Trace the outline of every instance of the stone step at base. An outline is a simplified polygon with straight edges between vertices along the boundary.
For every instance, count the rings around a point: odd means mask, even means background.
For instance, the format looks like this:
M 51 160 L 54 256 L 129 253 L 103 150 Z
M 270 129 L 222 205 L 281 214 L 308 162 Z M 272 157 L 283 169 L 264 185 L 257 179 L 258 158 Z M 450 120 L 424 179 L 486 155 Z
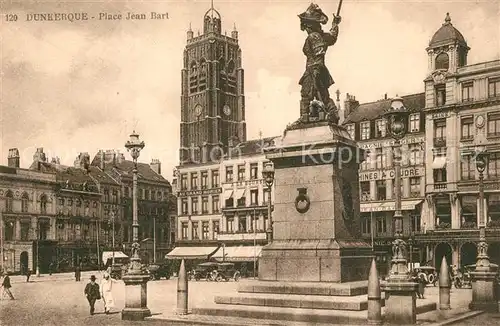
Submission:
M 193 314 L 203 315 L 246 318 L 281 321 L 314 323 L 335 324 L 340 324 L 344 325 L 349 324 L 353 325 L 366 324 L 367 316 L 367 312 L 334 310 L 312 309 L 287 308 L 283 307 L 244 306 L 237 305 L 217 305 L 212 307 L 200 308 L 193 308 Z
M 239 295 L 231 296 L 215 296 L 215 304 L 238 305 L 277 307 L 299 308 L 310 309 L 321 309 L 340 310 L 359 311 L 366 310 L 368 306 L 367 295 L 351 296 L 329 296 L 299 295 L 272 294 L 264 293 L 240 293 Z M 384 299 L 381 304 L 384 304 Z
M 166 317 L 155 316 L 146 318 L 145 320 L 156 321 L 160 322 L 162 325 L 179 326 L 184 326 L 188 325 L 195 326 L 253 326 L 257 325 L 262 326 L 311 326 L 311 323 L 305 322 L 295 322 L 275 320 L 259 319 L 248 318 L 232 317 L 201 315 L 197 315 L 189 314 L 191 315 L 179 316 L 170 316 Z
M 270 281 L 249 280 L 238 283 L 238 292 L 243 293 L 262 293 L 285 294 L 310 295 L 335 296 L 349 296 L 366 295 L 368 288 L 368 281 L 364 281 L 341 283 L 302 282 L 284 282 Z
M 367 320 L 367 311 L 332 310 L 322 309 L 311 309 L 278 307 L 253 306 L 233 305 L 227 305 L 221 304 L 200 308 L 193 308 L 192 311 L 194 315 L 204 315 L 226 317 L 233 317 L 269 320 L 315 323 L 351 325 L 362 324 L 366 324 Z M 421 314 L 429 311 L 436 310 L 437 306 L 435 302 L 423 300 L 417 302 L 417 314 Z

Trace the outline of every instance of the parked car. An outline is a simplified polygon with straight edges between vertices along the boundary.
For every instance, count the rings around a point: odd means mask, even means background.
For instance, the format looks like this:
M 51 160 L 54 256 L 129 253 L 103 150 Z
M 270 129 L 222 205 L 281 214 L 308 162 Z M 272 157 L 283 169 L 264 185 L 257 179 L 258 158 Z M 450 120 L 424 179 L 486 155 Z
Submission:
M 428 284 L 433 284 L 431 285 L 436 286 L 438 279 L 437 273 L 435 268 L 431 266 L 419 266 L 421 267 L 416 267 L 415 270 L 417 273 L 418 277 L 422 277 L 426 282 L 426 286 Z
M 217 265 L 217 269 L 212 272 L 212 278 L 213 278 L 218 282 L 224 281 L 228 281 L 231 279 L 238 282 L 241 277 L 241 272 L 236 269 L 234 264 L 232 263 L 220 263 L 218 264 Z
M 168 279 L 172 276 L 169 264 L 164 263 L 162 264 L 151 264 L 147 266 L 147 270 L 150 276 L 150 280 L 158 280 L 164 277 L 164 278 Z
M 188 273 L 188 279 L 190 280 L 194 280 L 198 281 L 202 279 L 206 279 L 207 281 L 211 281 L 215 280 L 212 276 L 212 272 L 217 269 L 218 263 L 212 262 L 205 262 L 207 263 L 203 263 L 199 264 L 192 270 Z
M 457 275 L 453 275 L 453 282 L 454 286 L 458 289 L 459 288 L 468 287 L 472 288 L 472 282 L 470 272 L 474 270 L 475 266 L 476 265 L 468 265 L 457 271 Z

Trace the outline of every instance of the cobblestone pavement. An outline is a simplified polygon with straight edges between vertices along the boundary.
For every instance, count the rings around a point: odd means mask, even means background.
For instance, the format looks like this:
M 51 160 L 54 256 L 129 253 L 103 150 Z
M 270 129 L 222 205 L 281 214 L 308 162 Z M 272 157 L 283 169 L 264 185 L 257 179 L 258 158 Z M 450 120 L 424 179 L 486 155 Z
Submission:
M 109 315 L 103 314 L 103 306 L 102 299 L 96 302 L 96 315 L 90 317 L 88 304 L 83 293 L 86 284 L 91 273 L 86 273 L 81 282 L 67 280 L 59 275 L 57 280 L 50 280 L 49 277 L 34 278 L 32 283 L 21 282 L 22 278 L 13 282 L 12 294 L 17 298 L 13 301 L 3 298 L 0 302 L 0 325 L 24 326 L 39 325 L 128 325 L 143 324 L 145 323 L 122 322 L 120 313 L 124 306 L 124 297 L 125 291 L 123 282 L 119 281 L 114 288 L 113 292 L 116 302 L 116 306 L 112 311 L 117 312 Z M 148 283 L 148 306 L 153 314 L 166 313 L 175 309 L 176 303 L 176 293 L 177 279 L 154 281 Z M 199 282 L 190 282 L 190 306 L 198 305 L 207 300 L 212 301 L 214 295 L 236 292 L 236 282 L 226 282 L 218 283 L 201 281 Z M 150 321 L 146 324 L 160 324 L 162 323 Z M 95 273 L 99 281 L 99 274 Z
M 461 322 L 455 323 L 451 325 L 456 326 L 471 326 L 475 325 L 488 326 L 495 326 L 500 325 L 500 314 L 487 314 L 485 313 L 473 318 L 468 319 Z
M 138 322 L 122 322 L 120 313 L 124 306 L 124 300 L 125 288 L 123 282 L 119 281 L 113 290 L 116 306 L 113 310 L 115 314 L 107 315 L 103 314 L 103 304 L 101 300 L 96 303 L 96 315 L 90 317 L 88 304 L 83 294 L 84 288 L 91 274 L 95 274 L 100 281 L 100 276 L 98 272 L 87 272 L 82 275 L 82 282 L 75 282 L 71 274 L 64 275 L 60 274 L 51 276 L 33 277 L 32 282 L 26 283 L 23 277 L 13 277 L 13 286 L 12 291 L 17 300 L 11 301 L 5 298 L 0 301 L 0 325 L 20 325 L 24 326 L 33 325 L 128 325 L 145 324 Z M 158 317 L 172 315 L 176 306 L 176 294 L 177 278 L 169 280 L 153 281 L 148 283 L 148 306 L 154 315 Z M 220 283 L 202 281 L 189 283 L 189 308 L 212 304 L 214 295 L 236 294 L 237 282 L 224 282 Z M 452 307 L 465 306 L 470 300 L 470 290 L 458 290 L 452 289 Z M 455 325 L 498 325 L 500 320 L 490 315 L 483 315 Z M 429 287 L 426 292 L 427 299 L 438 301 L 438 288 Z M 427 316 L 423 314 L 419 323 L 426 324 L 434 321 L 431 315 Z M 147 324 L 162 324 L 162 321 L 148 321 Z

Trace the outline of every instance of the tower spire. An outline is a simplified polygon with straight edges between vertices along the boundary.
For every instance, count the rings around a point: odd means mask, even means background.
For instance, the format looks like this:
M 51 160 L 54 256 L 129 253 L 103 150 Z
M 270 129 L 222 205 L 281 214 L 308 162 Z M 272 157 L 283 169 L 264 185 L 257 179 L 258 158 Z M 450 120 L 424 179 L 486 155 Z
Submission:
M 213 19 L 214 4 L 214 0 L 211 0 L 211 16 Z

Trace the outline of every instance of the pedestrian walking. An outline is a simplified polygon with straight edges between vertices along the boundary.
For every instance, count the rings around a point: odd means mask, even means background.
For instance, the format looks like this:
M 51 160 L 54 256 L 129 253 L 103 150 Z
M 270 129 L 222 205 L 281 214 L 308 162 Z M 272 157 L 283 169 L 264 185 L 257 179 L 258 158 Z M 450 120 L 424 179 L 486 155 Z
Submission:
M 77 264 L 75 267 L 75 278 L 77 282 L 79 282 L 81 278 L 81 270 L 79 265 Z
M 109 275 L 106 271 L 103 275 L 103 279 L 102 279 L 100 287 L 101 295 L 102 298 L 104 303 L 104 309 L 106 314 L 109 314 L 112 307 L 113 309 L 114 306 L 114 299 L 112 293 L 113 283 L 117 282 L 109 276 L 111 275 Z
M 28 268 L 26 272 L 26 282 L 30 282 L 29 281 L 31 274 L 31 270 Z
M 2 287 L 2 299 L 4 294 L 4 293 L 8 295 L 9 296 L 11 300 L 15 300 L 15 299 L 11 291 L 10 290 L 12 286 L 11 286 L 9 274 L 8 272 L 5 272 L 3 273 L 4 277 L 1 287 Z
M 96 278 L 93 274 L 90 278 L 90 282 L 86 285 L 84 292 L 85 295 L 89 303 L 90 309 L 90 315 L 94 315 L 95 307 L 94 307 L 96 300 L 102 299 L 101 298 L 99 286 L 96 282 Z
M 424 273 L 420 273 L 418 276 L 418 286 L 419 294 L 421 299 L 425 299 L 424 295 L 425 289 L 427 282 L 426 278 Z
M 52 262 L 50 263 L 48 269 L 49 267 L 49 275 L 52 275 L 53 270 L 54 266 L 54 262 Z

